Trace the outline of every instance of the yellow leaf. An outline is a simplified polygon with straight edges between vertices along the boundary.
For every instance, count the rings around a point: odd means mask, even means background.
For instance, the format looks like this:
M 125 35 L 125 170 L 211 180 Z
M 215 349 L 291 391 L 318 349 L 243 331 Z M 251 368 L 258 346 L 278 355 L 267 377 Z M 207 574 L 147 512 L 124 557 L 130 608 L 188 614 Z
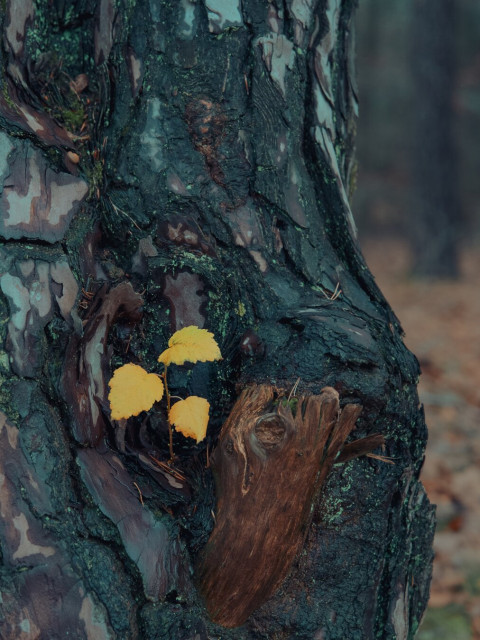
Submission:
M 172 363 L 180 365 L 185 363 L 186 361 L 194 363 L 199 361 L 203 362 L 221 359 L 221 353 L 212 333 L 205 329 L 201 329 L 195 326 L 188 326 L 174 333 L 168 343 L 168 348 L 160 354 L 158 361 L 164 363 L 166 367 Z
M 137 415 L 142 411 L 147 411 L 152 407 L 155 401 L 159 401 L 162 397 L 164 392 L 164 386 L 160 378 L 155 374 L 149 374 L 140 366 L 130 363 L 122 366 L 114 371 L 114 374 L 109 383 L 110 389 L 109 398 L 111 410 L 111 416 L 115 421 Z
M 175 403 L 172 407 L 169 415 L 170 423 L 175 425 L 176 429 L 181 432 L 184 436 L 194 438 L 197 443 L 205 439 L 209 417 L 209 410 L 210 406 L 207 400 L 203 398 L 195 396 L 191 396 L 183 400 Z

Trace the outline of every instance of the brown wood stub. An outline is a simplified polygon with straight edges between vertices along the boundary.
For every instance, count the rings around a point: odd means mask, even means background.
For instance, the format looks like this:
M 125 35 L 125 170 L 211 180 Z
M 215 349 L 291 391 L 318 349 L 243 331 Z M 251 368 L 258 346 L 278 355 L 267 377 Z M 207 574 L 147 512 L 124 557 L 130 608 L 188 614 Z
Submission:
M 347 405 L 340 411 L 338 393 L 331 387 L 324 388 L 320 395 L 297 398 L 295 416 L 285 398 L 275 401 L 274 389 L 268 384 L 246 388 L 239 397 L 222 429 L 217 447 L 212 458 L 217 490 L 216 524 L 198 564 L 198 582 L 211 618 L 225 627 L 240 626 L 249 615 L 272 595 L 286 576 L 295 557 L 303 543 L 311 516 L 313 502 L 346 439 L 351 432 L 362 409 L 360 405 Z

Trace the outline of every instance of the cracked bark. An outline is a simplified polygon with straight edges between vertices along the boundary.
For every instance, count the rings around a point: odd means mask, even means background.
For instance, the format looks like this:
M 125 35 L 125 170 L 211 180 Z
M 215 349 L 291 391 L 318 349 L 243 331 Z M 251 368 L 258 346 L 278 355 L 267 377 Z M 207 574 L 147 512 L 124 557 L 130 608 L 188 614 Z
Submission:
M 1 625 L 5 639 L 54 637 L 67 634 L 79 638 L 313 638 L 410 638 L 416 632 L 428 596 L 434 514 L 418 479 L 427 432 L 416 392 L 418 365 L 401 341 L 401 328 L 376 286 L 357 247 L 348 197 L 354 168 L 353 141 L 357 106 L 353 73 L 352 1 L 182 2 L 79 0 L 74 3 L 6 0 L 3 16 L 0 109 L 0 278 L 2 315 L 0 465 Z M 172 368 L 171 393 L 206 396 L 213 406 L 207 439 L 199 445 L 175 434 L 176 469 L 168 467 L 168 432 L 162 408 L 119 423 L 110 420 L 106 385 L 115 366 L 132 361 L 152 371 L 172 332 L 193 322 L 214 332 L 222 350 L 223 361 Z M 259 402 L 251 420 L 244 404 L 253 394 Z M 394 465 L 363 455 L 371 449 L 394 460 Z M 248 478 L 237 454 L 244 450 L 249 469 Z M 326 397 L 336 418 L 325 422 Z

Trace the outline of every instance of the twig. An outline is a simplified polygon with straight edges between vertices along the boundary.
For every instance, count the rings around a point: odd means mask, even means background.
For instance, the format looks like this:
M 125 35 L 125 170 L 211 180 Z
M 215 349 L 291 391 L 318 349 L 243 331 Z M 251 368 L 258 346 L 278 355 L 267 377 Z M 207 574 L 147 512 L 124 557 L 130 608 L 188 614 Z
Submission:
M 140 502 L 144 507 L 144 503 L 142 493 L 137 483 L 135 482 L 133 482 L 133 484 L 136 488 L 139 494 L 139 498 Z
M 150 454 L 148 454 L 151 459 L 164 471 L 176 479 L 180 481 L 186 481 L 186 477 L 179 471 L 175 468 L 169 464 L 159 460 Z
M 114 203 L 111 198 L 110 196 L 109 198 L 110 204 L 111 204 L 116 214 L 120 213 L 127 217 L 135 227 L 139 230 L 141 230 L 141 229 L 136 222 L 132 219 L 130 215 L 126 213 L 126 212 L 116 205 Z
M 389 457 L 384 456 L 372 453 L 367 453 L 366 456 L 389 464 L 395 465 L 395 462 Z
M 173 432 L 172 425 L 170 420 L 171 398 L 169 391 L 167 380 L 167 366 L 165 365 L 164 371 L 161 377 L 163 378 L 165 390 L 165 394 L 167 402 L 167 419 L 169 434 L 169 446 L 170 458 L 169 462 L 173 463 L 175 457 L 173 449 Z
M 287 402 L 289 402 L 291 398 L 291 397 L 295 395 L 300 381 L 300 377 L 298 377 L 291 390 L 288 397 Z

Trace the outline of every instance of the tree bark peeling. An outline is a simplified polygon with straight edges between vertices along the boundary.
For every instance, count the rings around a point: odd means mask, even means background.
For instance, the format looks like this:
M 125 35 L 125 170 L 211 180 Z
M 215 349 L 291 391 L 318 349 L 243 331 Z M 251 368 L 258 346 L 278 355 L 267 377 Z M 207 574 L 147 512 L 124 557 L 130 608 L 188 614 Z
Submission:
M 90 302 L 90 307 L 82 335 L 73 335 L 67 348 L 62 383 L 64 396 L 72 412 L 72 428 L 74 436 L 79 443 L 95 446 L 101 442 L 106 432 L 107 419 L 104 414 L 104 410 L 107 406 L 107 380 L 109 365 L 108 334 L 114 322 L 121 318 L 129 324 L 140 322 L 142 299 L 133 289 L 129 283 L 123 283 L 107 292 L 107 286 L 103 285 Z
M 80 467 L 82 478 L 100 509 L 117 527 L 127 554 L 137 566 L 141 575 L 146 596 L 153 601 L 163 600 L 168 593 L 175 591 L 185 591 L 189 581 L 188 570 L 182 558 L 179 540 L 171 539 L 168 528 L 162 520 L 155 517 L 151 511 L 140 502 L 139 493 L 130 476 L 118 457 L 109 452 L 100 453 L 92 449 L 79 450 L 77 461 Z

